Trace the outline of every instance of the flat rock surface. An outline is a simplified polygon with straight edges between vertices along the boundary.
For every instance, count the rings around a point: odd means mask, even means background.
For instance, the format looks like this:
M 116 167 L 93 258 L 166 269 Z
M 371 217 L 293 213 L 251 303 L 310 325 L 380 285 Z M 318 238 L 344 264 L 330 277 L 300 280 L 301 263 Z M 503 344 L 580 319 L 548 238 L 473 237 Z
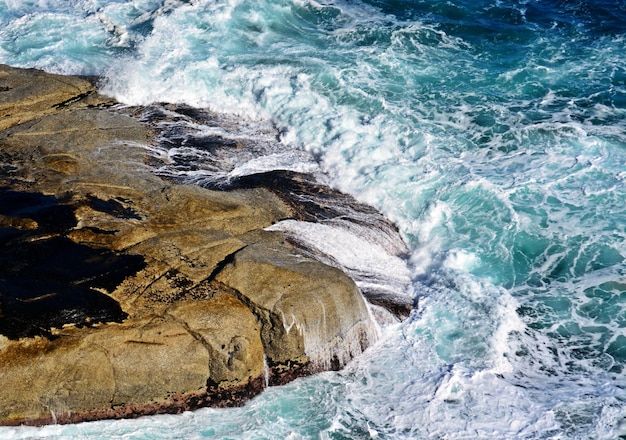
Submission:
M 322 370 L 340 368 L 374 342 L 379 334 L 363 295 L 351 277 L 299 247 L 283 233 L 265 229 L 285 219 L 312 220 L 346 214 L 334 206 L 308 208 L 282 193 L 249 178 L 236 181 L 230 187 L 189 185 L 159 175 L 154 150 L 164 138 L 163 127 L 154 121 L 154 109 L 126 108 L 99 94 L 90 80 L 0 66 L 0 325 L 0 424 L 62 423 L 180 411 L 206 406 L 238 405 L 267 386 Z M 226 142 L 218 148 L 245 149 L 245 145 Z M 301 183 L 297 178 L 288 191 L 293 194 Z M 180 118 L 189 117 L 190 110 L 181 107 Z M 338 204 L 354 203 L 337 196 Z M 385 227 L 385 233 L 393 235 L 393 228 Z M 388 310 L 398 311 L 392 300 Z

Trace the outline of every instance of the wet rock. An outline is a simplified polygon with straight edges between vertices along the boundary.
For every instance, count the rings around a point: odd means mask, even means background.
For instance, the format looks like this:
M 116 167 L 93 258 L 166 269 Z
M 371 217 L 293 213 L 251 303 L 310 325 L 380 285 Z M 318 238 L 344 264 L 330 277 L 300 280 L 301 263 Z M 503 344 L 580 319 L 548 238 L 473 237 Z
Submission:
M 176 106 L 125 108 L 100 95 L 90 80 L 0 66 L 0 259 L 0 424 L 62 423 L 182 411 L 203 406 L 239 405 L 268 386 L 321 370 L 341 368 L 375 341 L 378 329 L 360 289 L 346 273 L 295 242 L 285 232 L 267 230 L 285 219 L 314 221 L 347 214 L 342 205 L 376 216 L 375 211 L 314 184 L 304 187 L 298 175 L 278 176 L 273 188 L 250 177 L 232 181 L 230 186 L 193 185 L 162 169 L 171 162 L 163 147 L 177 132 L 188 145 L 189 118 L 200 118 L 216 127 L 229 123 L 204 110 Z M 229 167 L 237 157 L 233 150 L 252 155 L 245 141 L 214 137 L 201 141 L 208 153 L 228 157 Z M 311 207 L 285 195 L 297 191 L 305 195 L 312 190 L 324 193 L 324 204 L 332 207 Z
M 372 326 L 366 303 L 353 281 L 337 269 L 318 262 L 292 249 L 275 244 L 259 243 L 247 247 L 236 254 L 232 262 L 216 275 L 216 280 L 234 290 L 260 319 L 266 356 L 271 367 L 271 381 L 277 383 L 285 383 L 284 376 L 291 377 L 295 368 L 311 372 L 340 368 L 377 339 L 376 327 Z

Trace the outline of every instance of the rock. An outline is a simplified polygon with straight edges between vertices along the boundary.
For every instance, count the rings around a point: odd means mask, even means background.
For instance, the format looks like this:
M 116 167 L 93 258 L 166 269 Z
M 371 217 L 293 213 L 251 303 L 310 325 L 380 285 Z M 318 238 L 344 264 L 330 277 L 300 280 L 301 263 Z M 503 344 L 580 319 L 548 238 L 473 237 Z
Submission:
M 166 412 L 177 412 L 208 404 L 219 406 L 241 403 L 241 397 L 248 397 L 264 388 L 264 366 L 263 349 L 256 317 L 241 302 L 229 295 L 218 295 L 211 300 L 183 301 L 164 310 L 162 314 L 130 319 L 121 324 L 108 324 L 86 329 L 71 327 L 57 331 L 53 340 L 37 337 L 12 341 L 0 352 L 1 378 L 3 386 L 0 414 L 3 424 L 19 424 L 64 423 L 95 419 L 129 417 Z
M 96 88 L 90 81 L 80 78 L 49 74 L 33 69 L 14 69 L 4 65 L 0 65 L 0 80 L 2 84 L 0 88 L 0 130 L 38 118 L 44 115 L 54 113 L 59 109 L 77 104 L 87 106 L 113 102 L 112 100 L 96 93 Z
M 237 253 L 232 262 L 216 275 L 216 280 L 237 292 L 260 319 L 265 350 L 273 383 L 284 383 L 286 378 L 297 376 L 293 371 L 305 370 L 311 372 L 340 368 L 371 344 L 377 338 L 376 329 L 372 326 L 366 303 L 353 281 L 337 269 L 304 257 L 301 253 L 275 244 L 257 243 Z
M 270 384 L 282 384 L 298 376 L 343 366 L 377 340 L 378 329 L 361 291 L 347 274 L 297 245 L 285 233 L 266 229 L 286 219 L 317 220 L 301 205 L 272 188 L 240 180 L 227 187 L 206 188 L 159 176 L 158 169 L 168 160 L 159 146 L 165 129 L 155 109 L 127 108 L 99 95 L 93 83 L 84 78 L 60 76 L 0 66 L 0 259 L 0 420 L 4 425 L 62 423 L 182 411 L 203 406 L 239 405 Z M 207 112 L 181 107 L 180 118 L 206 117 Z M 246 149 L 246 143 L 225 141 L 228 145 L 214 148 Z M 323 215 L 346 215 L 341 209 L 334 208 Z M 170 133 L 176 131 L 175 122 L 167 123 Z

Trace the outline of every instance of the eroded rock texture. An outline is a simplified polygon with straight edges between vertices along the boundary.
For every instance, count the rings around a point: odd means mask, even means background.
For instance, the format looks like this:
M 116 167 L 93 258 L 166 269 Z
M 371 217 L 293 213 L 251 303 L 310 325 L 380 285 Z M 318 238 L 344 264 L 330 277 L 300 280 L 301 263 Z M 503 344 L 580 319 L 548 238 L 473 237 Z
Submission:
M 283 233 L 264 229 L 286 219 L 316 220 L 310 211 L 266 185 L 240 179 L 229 187 L 185 185 L 154 172 L 162 159 L 153 150 L 165 137 L 152 109 L 125 108 L 98 94 L 90 80 L 0 66 L 0 341 L 0 424 L 62 423 L 180 411 L 208 405 L 238 405 L 270 384 L 280 384 L 302 375 L 326 369 L 339 369 L 377 339 L 377 329 L 365 300 L 354 281 L 342 271 L 315 258 L 315 254 L 297 247 Z M 245 145 L 225 142 L 220 148 L 246 149 Z M 188 118 L 193 109 L 179 107 L 181 118 Z M 337 209 L 318 207 L 326 217 Z M 403 314 L 410 309 L 410 300 L 403 299 Z M 397 313 L 397 301 L 388 308 Z

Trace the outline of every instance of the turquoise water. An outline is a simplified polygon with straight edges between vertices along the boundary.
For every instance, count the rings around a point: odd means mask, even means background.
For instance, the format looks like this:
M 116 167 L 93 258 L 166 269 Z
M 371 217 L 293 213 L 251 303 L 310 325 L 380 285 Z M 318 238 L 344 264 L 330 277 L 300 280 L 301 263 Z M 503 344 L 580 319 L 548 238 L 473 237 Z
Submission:
M 184 102 L 256 120 L 269 120 L 280 129 L 283 148 L 308 150 L 329 175 L 333 185 L 375 206 L 397 223 L 411 250 L 411 280 L 421 306 L 405 323 L 385 328 L 383 340 L 342 372 L 325 374 L 269 390 L 242 408 L 225 410 L 206 409 L 182 415 L 56 427 L 0 429 L 2 438 L 293 438 L 359 439 L 364 438 L 475 438 L 608 439 L 626 437 L 626 7 L 625 1 L 477 1 L 221 0 L 40 0 L 36 1 L 0 0 L 0 62 L 64 73 L 102 75 L 104 91 L 131 105 L 160 101 Z

